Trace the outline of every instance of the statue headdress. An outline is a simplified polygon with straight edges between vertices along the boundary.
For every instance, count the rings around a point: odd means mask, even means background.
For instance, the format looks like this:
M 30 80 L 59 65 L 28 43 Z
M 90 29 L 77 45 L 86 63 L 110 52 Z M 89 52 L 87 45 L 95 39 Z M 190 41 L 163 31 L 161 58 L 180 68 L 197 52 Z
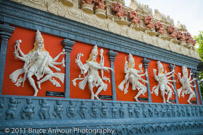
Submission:
M 87 61 L 91 61 L 93 53 L 94 54 L 98 55 L 98 49 L 97 45 L 95 45 L 91 52 Z
M 44 40 L 42 36 L 40 31 L 38 29 L 36 32 L 35 42 L 34 43 L 34 47 L 31 51 L 31 52 L 37 50 L 38 46 L 38 44 L 40 41 L 44 41 Z M 45 48 L 45 46 L 42 51 L 46 51 Z
M 182 65 L 182 71 L 183 75 L 186 74 L 188 74 L 187 67 L 185 64 L 183 67 Z
M 162 69 L 163 70 L 164 70 L 163 66 L 159 60 L 157 63 L 159 73 Z M 163 72 L 165 71 L 163 71 L 161 71 Z
M 132 55 L 133 54 L 129 54 L 128 63 L 129 61 L 129 68 L 132 68 L 132 64 L 136 63 L 134 61 L 134 59 Z

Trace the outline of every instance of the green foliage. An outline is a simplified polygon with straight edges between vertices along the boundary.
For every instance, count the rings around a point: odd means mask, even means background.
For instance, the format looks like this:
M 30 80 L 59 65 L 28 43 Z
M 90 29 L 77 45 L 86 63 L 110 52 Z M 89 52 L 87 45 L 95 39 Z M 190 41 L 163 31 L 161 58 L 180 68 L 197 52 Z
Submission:
M 200 31 L 199 35 L 194 37 L 197 42 L 196 45 L 200 46 L 198 47 L 197 50 L 201 58 L 201 59 L 203 63 L 203 31 Z M 201 92 L 203 96 L 203 71 L 201 71 L 200 75 L 199 73 L 200 86 Z
M 200 46 L 198 47 L 197 50 L 200 56 L 202 61 L 203 61 L 203 31 L 200 31 L 199 35 L 194 37 L 197 42 L 196 45 Z

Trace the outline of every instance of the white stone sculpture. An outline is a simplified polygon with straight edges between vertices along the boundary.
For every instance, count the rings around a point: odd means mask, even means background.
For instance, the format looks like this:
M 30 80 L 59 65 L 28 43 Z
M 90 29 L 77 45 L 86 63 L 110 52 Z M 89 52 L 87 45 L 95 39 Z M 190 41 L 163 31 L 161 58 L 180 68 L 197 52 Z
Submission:
M 182 72 L 183 76 L 181 78 L 181 73 L 178 73 L 178 78 L 182 86 L 181 88 L 177 90 L 179 98 L 181 94 L 182 91 L 182 97 L 184 97 L 184 94 L 188 95 L 189 93 L 189 97 L 187 101 L 190 105 L 191 104 L 190 99 L 191 101 L 191 98 L 195 97 L 195 93 L 191 87 L 195 87 L 197 86 L 192 86 L 191 83 L 192 82 L 197 79 L 191 79 L 192 72 L 191 74 L 191 71 L 189 76 L 188 78 L 188 73 L 187 66 L 182 66 Z
M 71 81 L 73 81 L 73 85 L 75 86 L 77 85 L 76 81 L 78 80 L 82 80 L 79 83 L 79 88 L 82 90 L 84 90 L 85 87 L 87 83 L 88 83 L 91 94 L 91 99 L 97 98 L 96 99 L 100 100 L 98 96 L 98 95 L 102 90 L 106 91 L 108 85 L 103 82 L 103 80 L 105 81 L 109 81 L 110 84 L 110 79 L 104 76 L 103 70 L 104 71 L 108 71 L 109 69 L 113 71 L 113 69 L 108 67 L 106 67 L 104 66 L 104 62 L 103 49 L 100 50 L 100 59 L 101 57 L 100 63 L 97 62 L 98 50 L 97 45 L 95 45 L 90 54 L 88 59 L 84 65 L 81 61 L 81 56 L 83 56 L 83 54 L 81 53 L 78 54 L 76 59 L 75 61 L 79 68 L 80 68 L 81 72 L 81 73 L 84 77 L 82 78 L 80 74 L 79 77 L 80 78 L 75 78 L 75 79 Z M 93 90 L 93 89 L 94 87 L 98 87 L 98 88 L 95 94 Z M 101 76 L 100 78 L 99 71 L 97 70 L 101 70 Z
M 9 76 L 13 83 L 18 87 L 22 85 L 23 88 L 24 84 L 24 83 L 27 78 L 30 84 L 34 89 L 35 91 L 34 96 L 37 96 L 38 90 L 41 89 L 41 84 L 46 81 L 48 80 L 52 82 L 52 84 L 56 86 L 57 87 L 61 87 L 60 83 L 52 77 L 58 78 L 63 84 L 64 82 L 64 73 L 59 73 L 59 71 L 61 71 L 62 70 L 54 65 L 63 65 L 63 67 L 65 67 L 64 60 L 64 58 L 62 62 L 56 62 L 61 55 L 65 54 L 64 50 L 60 53 L 54 58 L 51 57 L 53 56 L 50 56 L 49 52 L 45 50 L 43 37 L 42 36 L 39 30 L 37 30 L 36 35 L 34 46 L 34 47 L 29 53 L 25 55 L 20 48 L 20 43 L 22 42 L 21 40 L 17 40 L 14 49 L 15 47 L 15 57 L 25 62 L 23 68 L 19 69 L 15 71 Z M 36 76 L 37 80 L 37 85 L 36 87 L 35 81 L 32 76 Z M 53 68 L 58 72 L 54 73 L 50 67 Z
M 158 70 L 158 75 L 156 75 L 157 70 L 155 69 L 153 69 L 155 80 L 158 81 L 158 85 L 153 87 L 152 89 L 152 93 L 154 92 L 157 97 L 159 93 L 159 89 L 160 89 L 162 98 L 163 98 L 163 103 L 172 103 L 169 101 L 172 96 L 174 88 L 172 84 L 169 82 L 175 82 L 175 80 L 169 80 L 169 77 L 170 79 L 173 75 L 174 77 L 174 69 L 170 72 L 167 73 L 166 70 L 164 73 L 164 68 L 160 61 L 157 62 Z M 165 100 L 165 95 L 169 95 L 167 97 L 167 100 Z
M 142 94 L 144 95 L 146 93 L 147 89 L 145 85 L 140 82 L 147 83 L 149 82 L 145 80 L 141 77 L 143 76 L 147 74 L 148 73 L 138 75 L 140 74 L 137 73 L 141 73 L 143 72 L 142 68 L 142 64 L 139 65 L 139 70 L 135 69 L 135 64 L 133 56 L 130 53 L 129 55 L 128 62 L 126 59 L 125 62 L 124 72 L 125 74 L 125 79 L 119 84 L 118 88 L 122 91 L 124 90 L 124 94 L 127 94 L 128 93 L 128 89 L 130 82 L 132 85 L 132 90 L 136 90 L 137 88 L 138 92 L 137 95 L 134 97 L 135 101 L 139 102 L 138 97 Z M 125 89 L 124 87 L 125 84 Z

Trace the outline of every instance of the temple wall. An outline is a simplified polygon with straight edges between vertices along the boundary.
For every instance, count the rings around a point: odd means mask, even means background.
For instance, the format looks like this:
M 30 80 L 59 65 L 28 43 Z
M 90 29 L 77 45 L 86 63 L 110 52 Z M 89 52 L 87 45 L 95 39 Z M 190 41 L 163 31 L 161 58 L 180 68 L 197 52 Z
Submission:
M 112 129 L 114 134 L 132 135 L 137 134 L 201 134 L 203 131 L 203 112 L 202 99 L 197 79 L 190 84 L 197 86 L 193 90 L 197 96 L 191 99 L 192 104 L 188 104 L 188 95 L 178 97 L 176 92 L 173 92 L 171 99 L 172 104 L 164 103 L 159 90 L 158 96 L 151 92 L 153 87 L 159 84 L 154 78 L 153 69 L 157 69 L 157 61 L 161 61 L 166 71 L 170 72 L 170 66 L 175 64 L 175 91 L 181 87 L 177 77 L 177 73 L 182 73 L 182 66 L 187 65 L 188 73 L 192 72 L 194 77 L 198 77 L 197 65 L 201 62 L 198 56 L 191 53 L 185 54 L 170 50 L 158 45 L 152 45 L 152 42 L 146 43 L 144 36 L 142 41 L 137 39 L 128 37 L 102 28 L 98 28 L 90 23 L 85 24 L 83 21 L 78 22 L 73 18 L 65 17 L 61 15 L 47 13 L 47 9 L 44 9 L 43 2 L 38 4 L 42 6 L 30 7 L 29 3 L 24 5 L 10 1 L 0 0 L 0 42 L 1 46 L 0 61 L 2 63 L 0 77 L 0 133 L 5 134 L 5 128 L 9 128 L 9 134 L 29 134 L 29 128 L 38 129 L 46 129 L 46 133 L 51 134 L 48 130 L 49 128 L 58 129 L 72 129 L 71 134 L 75 133 L 80 134 L 72 131 L 76 128 L 83 129 Z M 17 69 L 23 68 L 25 63 L 15 58 L 14 51 L 14 46 L 17 40 L 22 40 L 20 46 L 22 51 L 26 54 L 33 49 L 35 38 L 36 29 L 39 29 L 44 39 L 45 48 L 53 58 L 65 49 L 66 54 L 57 59 L 60 63 L 65 58 L 65 67 L 59 66 L 61 70 L 60 73 L 65 73 L 65 79 L 59 88 L 48 81 L 41 84 L 41 88 L 36 97 L 33 96 L 34 91 L 27 79 L 24 83 L 24 87 L 21 86 L 17 87 L 8 76 Z M 104 66 L 108 67 L 112 67 L 115 71 L 104 72 L 105 76 L 111 79 L 105 82 L 108 86 L 106 91 L 102 91 L 99 95 L 108 97 L 107 99 L 97 100 L 90 100 L 91 94 L 87 84 L 82 91 L 77 84 L 75 87 L 72 80 L 78 77 L 81 71 L 75 62 L 78 53 L 82 53 L 81 61 L 84 63 L 88 60 L 90 52 L 96 43 L 98 46 L 98 51 L 104 50 Z M 139 97 L 140 102 L 135 102 L 134 97 L 139 91 L 133 90 L 130 83 L 128 93 L 124 95 L 124 91 L 118 89 L 119 84 L 124 80 L 125 76 L 124 69 L 125 61 L 130 52 L 132 54 L 135 62 L 135 69 L 139 70 L 139 65 L 142 64 L 143 73 L 148 71 L 148 75 L 141 78 L 150 80 L 148 84 L 141 83 L 147 88 L 147 92 Z M 59 95 L 52 96 L 46 95 L 46 91 L 60 93 Z M 32 108 L 31 112 L 25 113 L 26 107 Z M 58 113 L 56 108 L 60 108 L 63 110 Z M 96 62 L 100 62 L 100 54 Z M 35 76 L 33 81 L 38 82 Z M 96 93 L 97 86 L 94 90 Z M 79 8 L 74 6 L 71 8 Z M 20 128 L 24 128 L 17 132 Z M 54 73 L 57 71 L 53 69 Z

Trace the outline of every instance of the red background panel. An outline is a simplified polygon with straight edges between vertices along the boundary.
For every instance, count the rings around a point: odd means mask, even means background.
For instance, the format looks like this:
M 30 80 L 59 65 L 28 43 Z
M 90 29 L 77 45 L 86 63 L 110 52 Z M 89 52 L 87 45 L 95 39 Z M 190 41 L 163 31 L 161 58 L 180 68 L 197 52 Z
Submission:
M 24 87 L 20 86 L 18 87 L 10 80 L 9 75 L 13 72 L 18 69 L 23 68 L 24 62 L 18 59 L 15 59 L 14 52 L 14 46 L 17 40 L 21 39 L 23 41 L 20 45 L 21 50 L 26 54 L 30 52 L 29 51 L 33 49 L 35 39 L 36 31 L 34 31 L 18 27 L 15 27 L 15 30 L 10 39 L 9 38 L 7 53 L 5 69 L 3 87 L 3 94 L 6 95 L 16 95 L 29 96 L 33 96 L 34 94 L 34 90 L 30 84 L 29 83 L 27 78 L 24 85 Z M 62 51 L 63 47 L 61 44 L 62 38 L 57 37 L 42 33 L 42 35 L 44 39 L 44 44 L 45 48 L 53 58 L 56 56 Z M 51 91 L 64 92 L 64 84 L 60 83 L 62 87 L 56 87 L 49 81 L 47 81 L 43 83 L 42 82 L 41 87 L 42 89 L 38 91 L 38 96 L 45 96 L 46 91 Z M 64 68 L 60 65 L 56 67 L 60 68 L 62 73 L 65 73 L 65 68 Z M 61 62 L 63 58 L 65 55 L 64 56 L 60 56 L 60 58 L 56 61 Z M 35 80 L 36 83 L 37 81 L 34 75 L 33 77 Z M 53 72 L 56 72 L 55 69 L 52 69 Z
M 150 88 L 151 92 L 153 87 L 158 85 L 158 83 L 155 79 L 154 76 L 153 69 L 156 69 L 157 70 L 156 74 L 158 74 L 158 72 L 157 61 L 153 60 L 150 60 L 149 66 L 148 69 L 149 74 Z M 152 102 L 161 103 L 163 103 L 163 99 L 161 95 L 160 89 L 159 88 L 159 93 L 157 97 L 154 92 L 152 95 L 151 93 L 152 101 Z M 169 64 L 167 63 L 161 62 L 164 68 L 164 71 L 170 72 L 170 69 L 168 68 Z M 170 100 L 175 100 L 175 96 L 173 92 L 171 99 L 170 97 Z M 167 100 L 167 96 L 169 95 L 165 95 L 165 99 Z M 169 78 L 169 80 L 172 80 L 172 78 Z M 171 87 L 170 85 L 167 86 Z M 173 84 L 172 81 L 171 84 Z
M 122 91 L 119 89 L 118 88 L 119 84 L 124 80 L 125 76 L 124 70 L 125 62 L 125 56 L 128 61 L 129 56 L 128 58 L 128 55 L 130 54 L 120 53 L 119 51 L 118 55 L 117 55 L 114 63 L 115 67 L 115 74 L 116 92 L 117 100 L 122 101 L 135 101 L 134 98 L 137 95 L 138 91 L 137 89 L 133 91 L 132 89 L 132 85 L 131 82 L 128 88 L 128 93 L 124 95 L 124 91 Z M 143 58 L 137 56 L 133 56 L 135 63 L 135 69 L 139 70 L 139 64 L 141 64 Z M 142 96 L 142 93 L 139 97 L 147 98 L 148 96 L 147 91 L 144 96 L 143 94 Z M 140 74 L 144 74 L 144 65 L 143 67 L 142 65 L 143 73 Z M 146 80 L 145 76 L 141 77 L 145 80 Z M 146 84 L 145 85 L 147 88 Z M 125 89 L 125 84 L 124 87 Z
M 182 87 L 182 86 L 179 80 L 178 79 L 178 75 L 177 77 L 178 73 L 181 73 L 181 78 L 182 76 L 182 67 L 180 66 L 176 66 L 175 70 L 176 74 L 175 76 L 176 84 L 176 88 L 178 89 Z M 183 98 L 181 93 L 180 97 L 178 97 L 179 103 L 180 104 L 188 104 L 187 101 L 189 97 L 190 96 L 185 94 Z M 194 97 L 190 100 L 192 101 L 196 101 L 196 98 Z M 188 68 L 188 78 L 190 74 L 190 71 Z M 194 88 L 192 88 L 194 92 L 195 92 Z M 193 85 L 193 83 L 190 84 Z
M 85 64 L 86 60 L 88 60 L 90 54 L 94 46 L 79 42 L 76 42 L 75 45 L 74 45 L 70 55 L 70 91 L 70 97 L 73 98 L 90 99 L 91 97 L 91 93 L 89 89 L 88 82 L 86 85 L 84 90 L 81 90 L 78 86 L 80 80 L 77 81 L 77 85 L 75 87 L 73 84 L 72 80 L 79 77 L 80 73 L 80 69 L 75 62 L 75 60 L 77 56 L 78 53 L 82 53 L 84 55 L 81 58 L 82 63 Z M 111 82 L 110 84 L 107 80 L 106 82 L 104 81 L 108 86 L 106 91 L 104 91 L 102 90 L 99 95 L 112 95 L 112 91 Z M 104 54 L 104 66 L 106 67 L 110 67 L 110 62 L 109 58 L 107 54 L 108 50 L 107 49 L 103 49 L 104 51 L 103 56 Z M 108 77 L 111 81 L 111 73 L 109 72 L 104 72 L 104 76 Z M 99 64 L 100 60 L 100 49 L 102 49 L 98 47 L 98 54 L 97 61 Z M 94 87 L 94 92 L 95 94 L 98 88 L 99 87 Z M 100 74 L 100 70 L 98 70 L 99 72 Z M 81 77 L 83 77 L 82 75 Z

